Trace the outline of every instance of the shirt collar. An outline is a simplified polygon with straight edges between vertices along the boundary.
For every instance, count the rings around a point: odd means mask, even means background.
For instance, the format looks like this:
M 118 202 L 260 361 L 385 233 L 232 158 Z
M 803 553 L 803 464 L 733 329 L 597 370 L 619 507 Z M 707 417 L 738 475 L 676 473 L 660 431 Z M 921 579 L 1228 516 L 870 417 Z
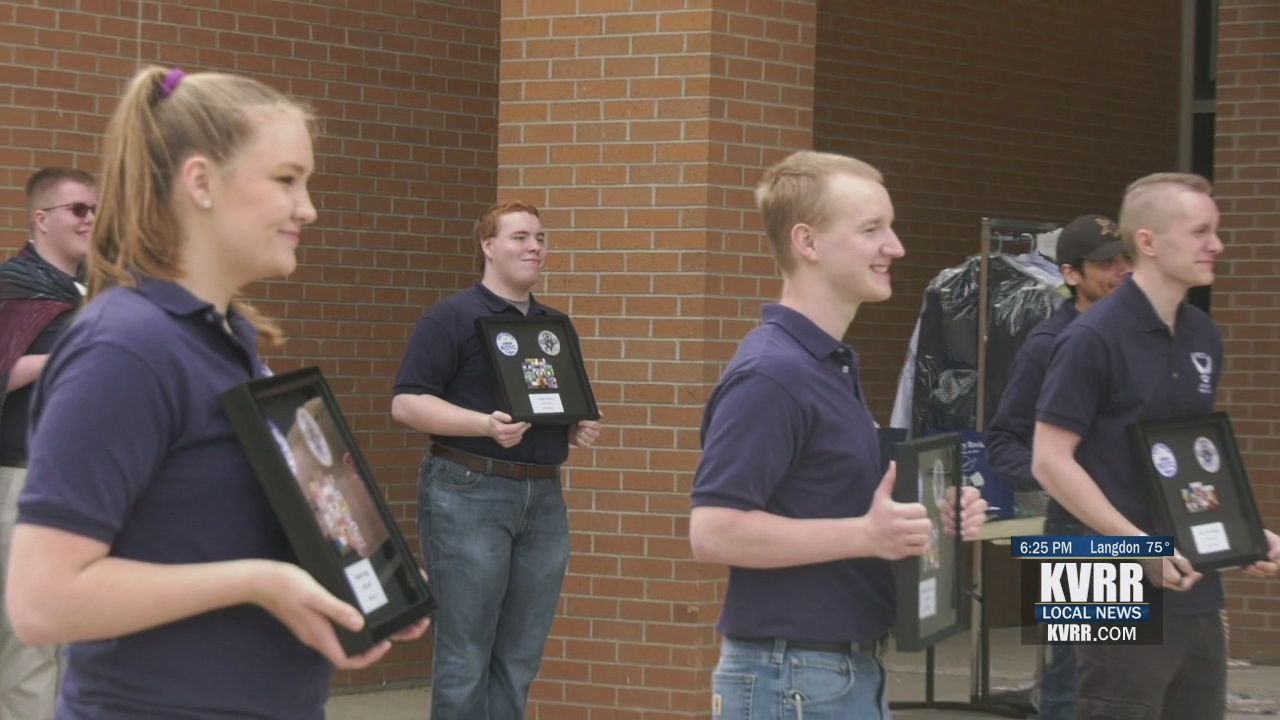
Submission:
M 201 312 L 214 310 L 213 305 L 196 297 L 180 285 L 174 282 L 147 277 L 137 277 L 136 290 L 156 305 L 171 315 L 180 316 L 187 316 Z
M 1136 329 L 1143 332 L 1151 332 L 1158 331 L 1169 332 L 1169 327 L 1157 314 L 1148 297 L 1134 281 L 1132 275 L 1128 275 L 1120 287 L 1111 294 L 1125 309 L 1132 319 L 1136 321 Z M 1187 310 L 1187 304 L 1184 299 L 1178 306 L 1175 318 L 1175 328 L 1184 326 Z
M 220 326 L 221 315 L 212 304 L 198 298 L 176 282 L 136 275 L 136 291 L 168 314 L 178 317 L 188 317 L 201 315 L 203 320 L 214 326 Z M 247 347 L 256 347 L 257 331 L 247 319 L 232 309 L 229 313 L 227 320 L 235 337 Z
M 518 310 L 510 301 L 495 294 L 479 281 L 475 281 L 473 288 L 479 295 L 482 301 L 491 312 L 498 313 L 510 309 Z M 546 308 L 537 301 L 531 292 L 529 298 L 529 307 L 528 316 L 548 314 Z
M 852 348 L 837 340 L 817 326 L 813 321 L 794 309 L 778 304 L 767 304 L 762 307 L 762 324 L 775 324 L 793 337 L 804 349 L 817 359 L 829 358 L 844 347 L 852 354 Z

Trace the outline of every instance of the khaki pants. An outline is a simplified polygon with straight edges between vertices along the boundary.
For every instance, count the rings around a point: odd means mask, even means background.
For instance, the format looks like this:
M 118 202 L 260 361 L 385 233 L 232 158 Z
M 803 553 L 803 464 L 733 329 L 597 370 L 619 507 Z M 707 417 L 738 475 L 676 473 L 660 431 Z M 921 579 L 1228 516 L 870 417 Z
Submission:
M 17 514 L 17 501 L 26 477 L 26 469 L 0 467 L 0 718 L 7 720 L 52 720 L 62 668 L 61 654 L 56 646 L 28 646 L 21 643 L 14 633 L 4 606 L 4 587 L 7 575 L 11 540 Z

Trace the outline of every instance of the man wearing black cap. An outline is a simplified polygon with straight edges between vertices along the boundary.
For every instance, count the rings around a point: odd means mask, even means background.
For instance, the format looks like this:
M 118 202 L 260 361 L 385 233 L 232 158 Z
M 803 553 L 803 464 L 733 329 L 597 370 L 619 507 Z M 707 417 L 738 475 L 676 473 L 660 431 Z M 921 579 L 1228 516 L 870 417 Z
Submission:
M 999 474 L 1021 489 L 1040 489 L 1031 472 L 1032 446 L 1036 405 L 1054 341 L 1062 330 L 1083 311 L 1121 285 L 1130 268 L 1117 225 L 1112 220 L 1100 215 L 1084 215 L 1070 222 L 1059 235 L 1056 254 L 1065 283 L 1072 295 L 1072 301 L 1065 303 L 1050 317 L 1032 330 L 1015 357 L 1007 385 L 989 429 L 987 448 L 989 465 Z M 1054 645 L 1051 660 L 1041 680 L 1038 720 L 1069 720 L 1073 718 L 1076 693 L 1075 660 L 1071 645 Z M 1045 534 L 1060 535 L 1053 526 L 1047 524 Z

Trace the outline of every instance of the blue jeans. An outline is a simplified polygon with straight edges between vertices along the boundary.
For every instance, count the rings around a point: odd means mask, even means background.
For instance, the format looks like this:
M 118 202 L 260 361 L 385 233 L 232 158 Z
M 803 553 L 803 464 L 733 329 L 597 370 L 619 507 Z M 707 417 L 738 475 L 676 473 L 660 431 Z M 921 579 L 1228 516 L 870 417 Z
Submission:
M 1037 720 L 1072 720 L 1076 717 L 1075 710 L 1077 687 L 1076 658 L 1072 645 L 1061 644 L 1051 646 L 1050 662 L 1045 666 L 1041 680 L 1039 708 L 1037 715 Z
M 886 693 L 886 674 L 883 664 L 871 654 L 864 652 L 842 653 L 789 649 L 784 641 L 746 641 L 727 637 L 722 640 L 720 659 L 713 675 L 712 719 L 718 720 L 886 720 L 890 717 Z
M 419 477 L 420 507 L 420 540 L 432 588 L 439 607 L 433 618 L 434 646 L 431 718 L 435 720 L 523 720 L 529 685 L 537 675 L 547 637 L 555 615 L 569 556 L 567 513 L 558 480 L 521 481 L 476 473 L 449 461 L 429 455 L 422 464 Z

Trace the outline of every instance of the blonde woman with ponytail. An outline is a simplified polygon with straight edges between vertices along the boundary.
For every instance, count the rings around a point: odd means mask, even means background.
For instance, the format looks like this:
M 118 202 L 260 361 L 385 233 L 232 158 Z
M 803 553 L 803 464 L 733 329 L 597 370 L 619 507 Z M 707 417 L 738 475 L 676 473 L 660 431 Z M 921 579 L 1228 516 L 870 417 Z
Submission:
M 317 218 L 306 187 L 312 173 L 315 121 L 306 110 L 265 85 L 243 77 L 150 67 L 132 79 L 107 130 L 100 195 L 89 260 L 89 301 L 49 360 L 33 401 L 29 477 L 21 497 L 7 592 L 8 608 L 19 636 L 29 643 L 68 643 L 66 677 L 58 700 L 57 718 L 323 718 L 331 669 L 368 667 L 389 651 L 389 641 L 356 658 L 343 655 L 330 621 L 356 630 L 364 623 L 360 612 L 325 591 L 295 564 L 283 534 L 217 401 L 222 391 L 267 373 L 257 349 L 260 340 L 278 344 L 281 332 L 237 297 L 246 284 L 291 273 L 304 228 Z M 422 622 L 396 639 L 416 639 L 427 627 Z

